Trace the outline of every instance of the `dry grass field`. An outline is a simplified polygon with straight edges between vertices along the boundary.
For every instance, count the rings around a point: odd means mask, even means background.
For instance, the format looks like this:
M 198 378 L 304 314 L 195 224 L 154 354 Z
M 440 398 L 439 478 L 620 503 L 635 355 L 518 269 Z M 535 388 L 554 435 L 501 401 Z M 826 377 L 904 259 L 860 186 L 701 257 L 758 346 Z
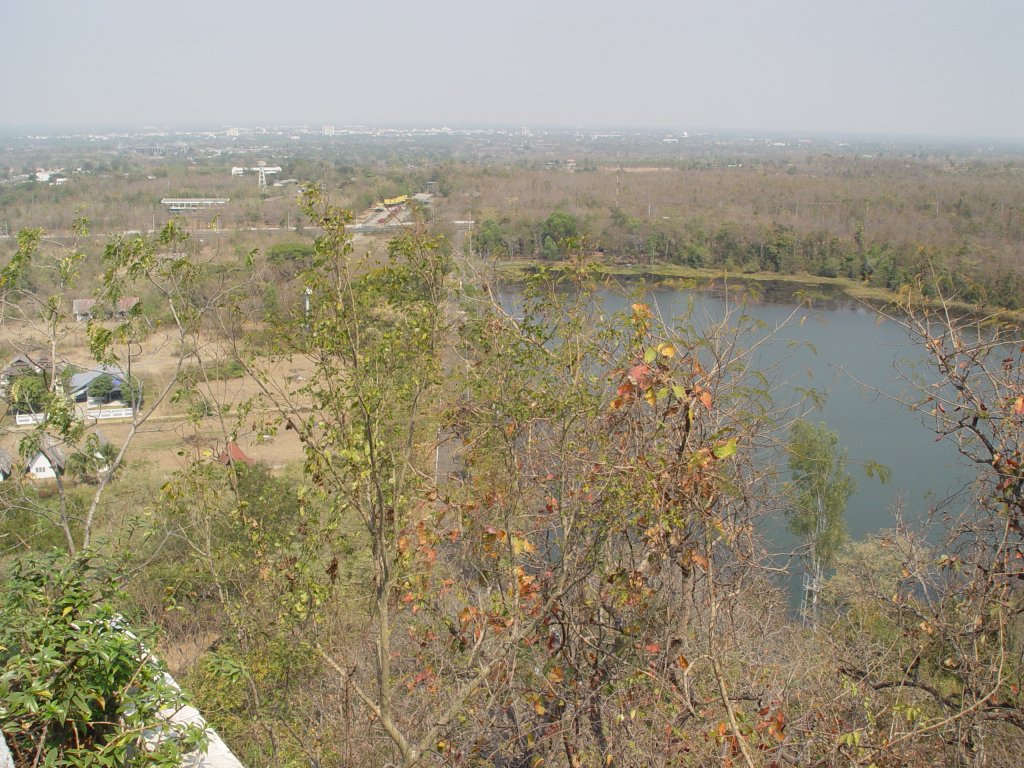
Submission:
M 270 436 L 267 427 L 274 417 L 261 406 L 247 422 L 239 424 L 234 414 L 240 404 L 260 394 L 260 389 L 252 378 L 245 376 L 200 384 L 198 388 L 210 402 L 220 406 L 222 412 L 196 421 L 188 418 L 185 407 L 169 395 L 157 404 L 156 399 L 173 378 L 178 365 L 180 342 L 164 334 L 154 333 L 136 350 L 131 362 L 131 375 L 141 378 L 145 387 L 144 413 L 153 411 L 135 434 L 127 455 L 128 463 L 142 461 L 160 472 L 171 472 L 195 457 L 216 456 L 223 448 L 230 434 L 237 434 L 237 444 L 252 458 L 271 467 L 281 467 L 302 458 L 301 446 L 294 432 L 282 430 Z M 84 370 L 93 367 L 82 328 L 68 333 L 60 343 L 61 359 Z M 7 324 L 0 333 L 0 343 L 11 356 L 14 350 L 36 348 L 31 330 L 23 325 Z M 310 367 L 296 360 L 271 372 L 270 382 L 284 389 L 297 387 L 309 375 Z M 89 425 L 116 446 L 122 445 L 132 429 L 129 419 L 92 420 Z M 3 420 L 0 444 L 17 456 L 17 442 L 31 427 L 18 427 L 9 412 Z M 224 351 L 214 339 L 200 343 L 200 354 L 205 361 L 224 360 Z M 184 370 L 197 365 L 197 358 L 189 355 L 183 363 Z M 127 369 L 127 361 L 122 361 L 122 368 Z
M 218 456 L 231 434 L 246 454 L 271 468 L 279 468 L 302 459 L 302 448 L 294 432 L 282 429 L 273 434 L 273 413 L 266 403 L 258 403 L 244 423 L 239 423 L 236 414 L 240 405 L 260 396 L 262 390 L 250 376 L 209 380 L 196 387 L 213 407 L 211 415 L 198 421 L 189 418 L 187 406 L 171 397 L 177 385 L 158 403 L 159 396 L 173 379 L 180 363 L 183 373 L 202 365 L 208 368 L 229 362 L 230 356 L 224 339 L 212 330 L 188 343 L 189 354 L 181 358 L 182 343 L 172 328 L 154 330 L 141 344 L 133 344 L 130 362 L 123 353 L 118 364 L 128 374 L 142 380 L 144 387 L 143 413 L 153 412 L 135 434 L 126 457 L 129 464 L 143 463 L 160 472 L 169 473 L 195 457 Z M 0 321 L 0 369 L 19 352 L 48 357 L 49 344 L 45 330 L 28 321 L 8 318 Z M 86 370 L 97 366 L 90 353 L 85 323 L 68 323 L 57 341 L 57 359 L 62 363 Z M 311 365 L 298 357 L 267 371 L 270 385 L 282 392 L 297 389 L 310 375 Z M 359 270 L 382 263 L 386 253 L 386 237 L 359 235 L 353 237 L 351 263 Z M 0 409 L 0 446 L 17 456 L 18 442 L 31 427 L 17 427 L 13 414 Z M 119 448 L 128 436 L 132 425 L 129 419 L 103 419 L 89 425 Z M 213 263 L 223 263 L 231 250 L 212 242 L 202 247 L 196 258 Z M 263 248 L 277 238 L 259 238 L 251 244 Z M 80 286 L 79 292 L 88 295 L 88 289 Z

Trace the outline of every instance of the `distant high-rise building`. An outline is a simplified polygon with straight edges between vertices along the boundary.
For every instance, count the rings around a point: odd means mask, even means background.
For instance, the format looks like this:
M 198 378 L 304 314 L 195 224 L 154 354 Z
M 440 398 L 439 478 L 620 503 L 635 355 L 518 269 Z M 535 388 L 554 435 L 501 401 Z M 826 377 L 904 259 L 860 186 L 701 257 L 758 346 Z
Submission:
M 322 135 L 326 137 L 330 137 L 335 135 L 335 126 L 332 124 L 326 124 L 322 126 Z

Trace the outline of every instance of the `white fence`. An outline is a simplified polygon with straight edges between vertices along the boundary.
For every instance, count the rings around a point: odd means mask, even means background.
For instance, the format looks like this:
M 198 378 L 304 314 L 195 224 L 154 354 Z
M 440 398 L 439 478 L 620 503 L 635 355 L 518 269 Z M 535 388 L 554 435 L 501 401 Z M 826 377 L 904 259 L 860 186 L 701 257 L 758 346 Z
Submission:
M 86 410 L 80 413 L 84 418 L 97 420 L 118 419 L 131 419 L 134 414 L 132 408 L 125 407 L 123 408 L 117 408 Z M 29 426 L 41 423 L 45 420 L 46 414 L 19 414 L 14 415 L 17 426 Z
M 114 409 L 90 410 L 85 412 L 86 418 L 103 419 L 128 418 L 129 419 L 133 417 L 133 408 L 112 408 Z

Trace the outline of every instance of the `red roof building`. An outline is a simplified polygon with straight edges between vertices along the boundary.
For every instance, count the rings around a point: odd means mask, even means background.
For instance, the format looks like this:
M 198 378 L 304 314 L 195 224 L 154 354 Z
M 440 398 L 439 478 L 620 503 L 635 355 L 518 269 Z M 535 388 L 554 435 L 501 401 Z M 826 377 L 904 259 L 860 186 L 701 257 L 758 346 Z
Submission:
M 226 466 L 237 463 L 242 463 L 252 467 L 256 462 L 244 452 L 236 442 L 232 441 L 227 444 L 225 451 L 220 452 L 219 461 Z

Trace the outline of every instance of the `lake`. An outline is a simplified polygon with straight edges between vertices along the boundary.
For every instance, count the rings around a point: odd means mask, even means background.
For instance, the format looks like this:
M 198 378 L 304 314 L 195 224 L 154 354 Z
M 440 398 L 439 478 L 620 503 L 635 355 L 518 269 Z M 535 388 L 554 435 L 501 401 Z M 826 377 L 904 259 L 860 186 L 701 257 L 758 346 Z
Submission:
M 927 414 L 912 411 L 899 401 L 918 399 L 901 381 L 896 365 L 906 370 L 915 362 L 925 374 L 924 355 L 898 323 L 880 319 L 877 312 L 841 295 L 832 295 L 803 308 L 793 298 L 793 284 L 766 286 L 758 302 L 746 305 L 746 311 L 764 322 L 768 330 L 783 325 L 796 309 L 796 315 L 759 350 L 759 362 L 778 365 L 776 376 L 782 383 L 775 393 L 777 402 L 796 402 L 798 388 L 814 387 L 827 395 L 823 406 L 805 416 L 809 421 L 822 422 L 839 435 L 839 444 L 849 452 L 848 471 L 856 478 L 857 487 L 847 506 L 846 520 L 850 535 L 857 539 L 894 524 L 893 509 L 901 502 L 905 521 L 920 520 L 950 496 L 962 493 L 973 474 L 950 441 L 937 441 L 926 423 Z M 711 323 L 721 319 L 729 307 L 736 307 L 739 299 L 729 300 L 720 292 L 654 286 L 643 291 L 641 298 L 665 319 L 685 315 L 691 309 L 699 327 L 701 317 Z M 786 550 L 794 543 L 782 520 L 768 520 L 763 527 L 773 549 Z M 860 466 L 869 459 L 888 466 L 892 477 L 887 485 L 866 477 Z M 602 295 L 608 312 L 623 310 L 637 298 L 606 290 Z M 512 288 L 502 298 L 509 308 L 518 303 L 520 295 Z

